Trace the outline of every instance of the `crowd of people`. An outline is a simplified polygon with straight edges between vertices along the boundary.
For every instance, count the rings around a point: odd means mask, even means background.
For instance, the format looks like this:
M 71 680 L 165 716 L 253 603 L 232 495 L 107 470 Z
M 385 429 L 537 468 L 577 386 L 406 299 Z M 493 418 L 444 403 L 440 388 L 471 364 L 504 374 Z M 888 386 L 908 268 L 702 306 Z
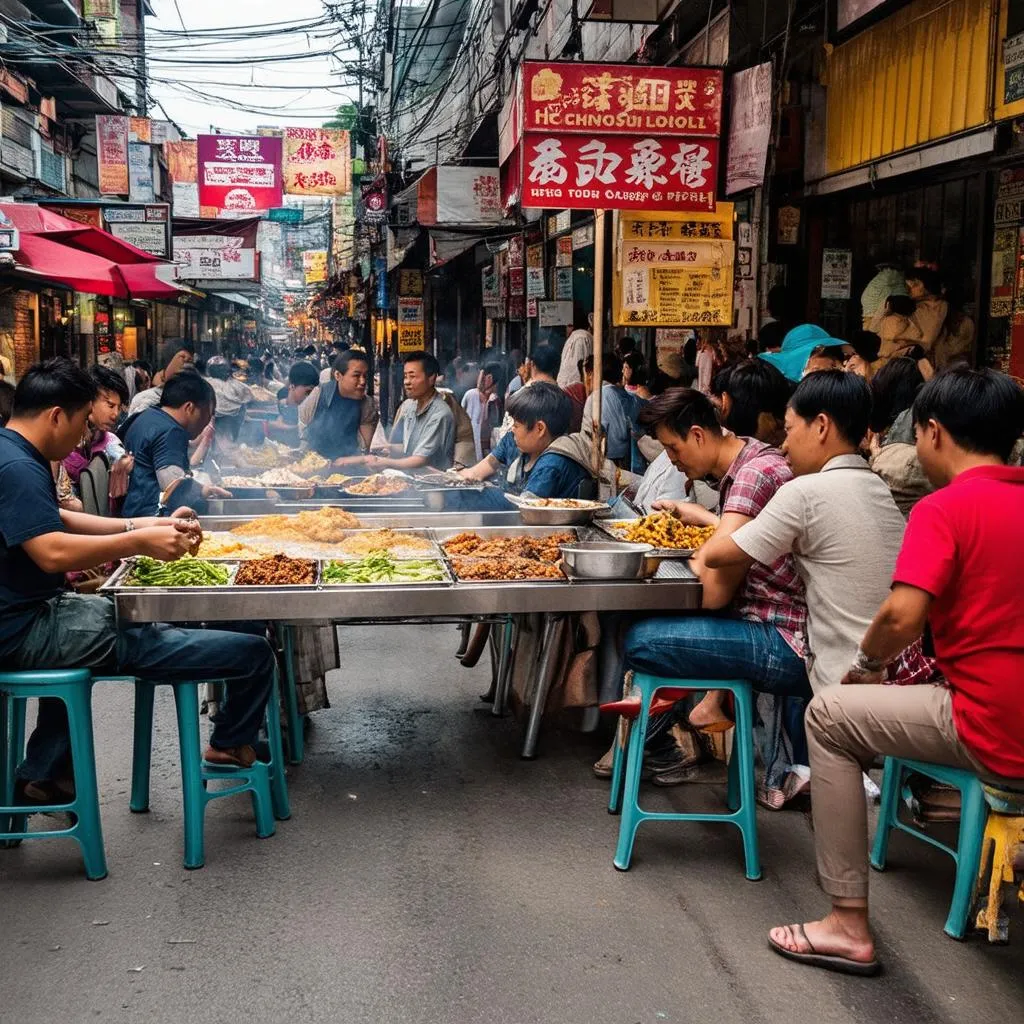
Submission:
M 1024 779 L 1024 629 L 1013 607 L 1024 549 L 1011 539 L 1024 514 L 1024 469 L 1019 468 L 1024 421 L 1024 393 L 1009 376 L 934 359 L 941 330 L 916 336 L 924 305 L 948 323 L 924 270 L 914 312 L 894 294 L 885 301 L 875 333 L 847 344 L 808 324 L 788 329 L 775 351 L 751 358 L 698 338 L 690 349 L 652 364 L 630 337 L 602 355 L 602 380 L 595 381 L 592 337 L 581 327 L 561 352 L 554 344 L 483 362 L 474 385 L 454 394 L 431 353 L 415 352 L 403 358 L 405 398 L 387 431 L 369 387 L 371 363 L 365 353 L 338 342 L 325 360 L 317 350 L 296 353 L 282 379 L 273 360 L 198 360 L 186 341 L 166 344 L 156 367 L 81 368 L 63 358 L 36 365 L 14 387 L 0 384 L 0 657 L 12 668 L 87 667 L 157 678 L 218 677 L 229 684 L 204 756 L 215 763 L 249 765 L 261 754 L 257 736 L 268 698 L 275 656 L 264 623 L 240 623 L 230 630 L 116 626 L 109 600 L 68 589 L 69 575 L 142 553 L 166 561 L 195 550 L 202 535 L 194 511 L 225 492 L 196 474 L 226 433 L 234 440 L 263 389 L 277 406 L 261 424 L 262 436 L 290 438 L 339 467 L 459 469 L 464 479 L 497 483 L 480 495 L 453 495 L 461 507 L 508 507 L 504 494 L 629 499 L 640 512 L 662 511 L 715 532 L 689 565 L 703 585 L 700 612 L 604 620 L 617 639 L 622 668 L 669 678 L 748 679 L 757 692 L 758 803 L 772 811 L 812 800 L 819 876 L 833 907 L 823 920 L 773 929 L 769 944 L 783 957 L 856 974 L 879 970 L 867 917 L 867 823 L 863 774 L 881 754 L 961 766 L 1012 787 Z M 731 707 L 713 690 L 651 722 L 645 750 L 645 777 L 664 787 L 693 779 L 710 755 L 708 735 L 731 727 Z M 65 711 L 59 701 L 43 701 L 18 777 L 18 799 L 28 805 L 60 802 L 72 786 Z M 75 487 L 98 454 L 110 465 L 108 504 L 98 516 L 84 513 Z M 599 386 L 605 451 L 598 471 L 592 456 L 594 391 Z M 593 767 L 598 776 L 611 774 L 608 755 Z

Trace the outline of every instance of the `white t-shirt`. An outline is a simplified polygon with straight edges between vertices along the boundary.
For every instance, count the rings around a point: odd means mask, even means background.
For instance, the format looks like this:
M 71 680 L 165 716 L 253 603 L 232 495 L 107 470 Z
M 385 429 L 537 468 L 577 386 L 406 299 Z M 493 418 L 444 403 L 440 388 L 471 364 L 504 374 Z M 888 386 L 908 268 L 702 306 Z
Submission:
M 473 424 L 474 440 L 477 461 L 481 461 L 484 455 L 483 446 L 484 430 L 489 443 L 491 426 L 491 416 L 497 419 L 497 410 L 501 407 L 497 395 L 493 394 L 489 395 L 485 405 L 480 392 L 477 388 L 471 388 L 463 397 L 461 404 Z M 496 406 L 492 411 L 491 405 Z
M 562 351 L 559 371 L 557 377 L 557 382 L 560 387 L 564 388 L 581 381 L 578 365 L 579 361 L 584 361 L 593 354 L 593 335 L 587 329 L 576 329 L 567 338 Z
M 807 591 L 808 631 L 811 653 L 809 676 L 813 691 L 840 683 L 878 609 L 889 594 L 895 564 L 906 524 L 886 485 L 857 454 L 833 457 L 819 473 L 798 477 L 781 486 L 757 517 L 731 535 L 738 547 L 761 564 L 769 565 L 790 552 Z

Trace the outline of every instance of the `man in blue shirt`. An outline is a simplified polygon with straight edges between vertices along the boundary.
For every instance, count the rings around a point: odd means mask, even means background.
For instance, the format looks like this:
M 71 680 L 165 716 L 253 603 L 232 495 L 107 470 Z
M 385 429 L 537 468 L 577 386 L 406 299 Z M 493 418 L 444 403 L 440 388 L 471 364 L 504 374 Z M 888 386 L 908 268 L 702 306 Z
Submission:
M 214 391 L 209 382 L 190 369 L 177 374 L 164 385 L 160 406 L 143 411 L 128 423 L 124 436 L 126 450 L 135 458 L 122 514 L 127 518 L 160 515 L 164 508 L 161 496 L 173 487 L 175 508 L 213 497 L 230 497 L 230 492 L 217 487 L 200 485 L 191 479 L 188 443 L 199 436 L 212 419 L 216 404 Z M 176 482 L 187 478 L 187 482 L 174 486 Z
M 64 575 L 138 554 L 171 561 L 198 547 L 202 531 L 189 508 L 169 518 L 114 519 L 61 510 L 49 464 L 64 459 L 82 438 L 97 388 L 91 377 L 68 359 L 56 359 L 31 367 L 16 388 L 12 417 L 0 433 L 0 663 L 12 670 L 90 667 L 153 679 L 227 679 L 229 696 L 216 721 L 204 758 L 215 763 L 249 765 L 257 758 L 253 747 L 271 689 L 275 662 L 272 649 L 262 636 L 151 625 L 118 630 L 112 603 L 104 597 L 73 594 L 64 589 Z M 25 803 L 63 803 L 72 790 L 66 710 L 61 700 L 41 699 L 37 726 L 28 742 L 25 761 L 17 768 L 18 798 Z
M 362 351 L 348 350 L 337 355 L 333 362 L 331 375 L 315 389 L 301 406 L 299 412 L 300 436 L 306 446 L 339 467 L 365 464 L 364 453 L 369 450 L 379 418 L 376 402 L 366 391 L 369 372 L 369 359 Z

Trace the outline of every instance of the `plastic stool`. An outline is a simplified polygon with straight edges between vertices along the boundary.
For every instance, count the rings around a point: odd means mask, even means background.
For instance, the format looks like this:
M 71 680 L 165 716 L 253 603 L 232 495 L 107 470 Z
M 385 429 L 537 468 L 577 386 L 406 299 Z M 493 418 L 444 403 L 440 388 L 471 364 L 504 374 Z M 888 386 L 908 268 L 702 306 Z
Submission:
M 0 674 L 0 830 L 3 846 L 14 846 L 24 839 L 67 837 L 75 839 L 80 845 L 87 877 L 91 880 L 104 879 L 107 873 L 99 806 L 91 710 L 92 675 L 88 669 L 71 670 L 6 672 Z M 25 737 L 25 702 L 32 698 L 55 698 L 63 701 L 67 709 L 74 775 L 75 798 L 67 803 L 27 808 L 14 805 L 15 771 L 24 751 Z M 75 816 L 75 824 L 68 828 L 43 831 L 27 831 L 28 814 L 44 811 L 68 812 Z
M 300 764 L 304 758 L 304 718 L 301 714 L 298 707 L 297 685 L 295 675 L 294 646 L 294 627 L 276 622 L 275 628 L 281 640 L 284 669 L 283 685 L 285 702 L 285 709 L 288 727 L 288 740 L 289 762 L 293 764 Z
M 975 774 L 967 770 L 886 756 L 878 823 L 870 861 L 873 868 L 880 871 L 885 869 L 890 832 L 895 829 L 905 832 L 935 847 L 952 857 L 956 865 L 956 875 L 952 900 L 944 931 L 953 938 L 962 939 L 965 934 L 979 870 L 987 810 L 981 783 Z M 954 849 L 899 818 L 898 812 L 905 776 L 912 772 L 958 789 L 961 794 L 961 815 L 957 845 Z
M 623 871 L 629 870 L 637 828 L 644 820 L 725 822 L 736 825 L 742 834 L 747 879 L 755 881 L 762 877 L 756 823 L 753 736 L 753 701 L 751 684 L 743 680 L 705 680 L 665 679 L 641 673 L 633 673 L 633 693 L 639 691 L 640 699 L 633 714 L 626 712 L 621 701 L 607 706 L 621 711 L 624 722 L 634 719 L 628 729 L 625 752 L 622 741 L 615 744 L 609 812 L 622 814 L 614 866 Z M 689 691 L 724 690 L 734 695 L 736 727 L 729 767 L 727 805 L 730 813 L 672 813 L 644 811 L 639 805 L 638 796 L 647 726 L 651 715 L 666 711 Z
M 977 897 L 975 927 L 987 932 L 990 943 L 1005 943 L 1009 941 L 1009 919 L 1003 909 L 1003 885 L 1016 883 L 1015 864 L 1019 852 L 1024 846 L 1024 791 L 1007 789 L 983 783 L 983 792 L 990 811 L 985 829 L 976 893 Z M 1018 901 L 1024 905 L 1024 882 L 1017 889 Z
M 251 793 L 258 837 L 265 838 L 275 834 L 274 819 L 285 820 L 290 816 L 278 706 L 279 691 L 276 673 L 267 709 L 267 728 L 271 757 L 270 763 L 257 762 L 248 768 L 214 765 L 201 760 L 199 720 L 198 682 L 136 681 L 133 764 L 130 809 L 136 813 L 148 812 L 155 686 L 165 685 L 173 687 L 177 715 L 181 766 L 185 841 L 184 864 L 186 869 L 199 869 L 205 864 L 204 829 L 206 805 L 214 799 L 243 792 Z M 222 789 L 210 790 L 207 784 L 214 780 L 238 783 Z

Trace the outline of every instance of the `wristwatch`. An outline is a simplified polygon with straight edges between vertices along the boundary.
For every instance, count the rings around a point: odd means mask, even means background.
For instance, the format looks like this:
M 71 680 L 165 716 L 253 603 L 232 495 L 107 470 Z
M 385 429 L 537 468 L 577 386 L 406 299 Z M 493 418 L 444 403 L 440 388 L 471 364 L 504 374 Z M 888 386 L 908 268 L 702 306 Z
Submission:
M 136 528 L 133 520 L 130 518 L 125 520 L 125 531 L 126 533 L 134 531 Z

